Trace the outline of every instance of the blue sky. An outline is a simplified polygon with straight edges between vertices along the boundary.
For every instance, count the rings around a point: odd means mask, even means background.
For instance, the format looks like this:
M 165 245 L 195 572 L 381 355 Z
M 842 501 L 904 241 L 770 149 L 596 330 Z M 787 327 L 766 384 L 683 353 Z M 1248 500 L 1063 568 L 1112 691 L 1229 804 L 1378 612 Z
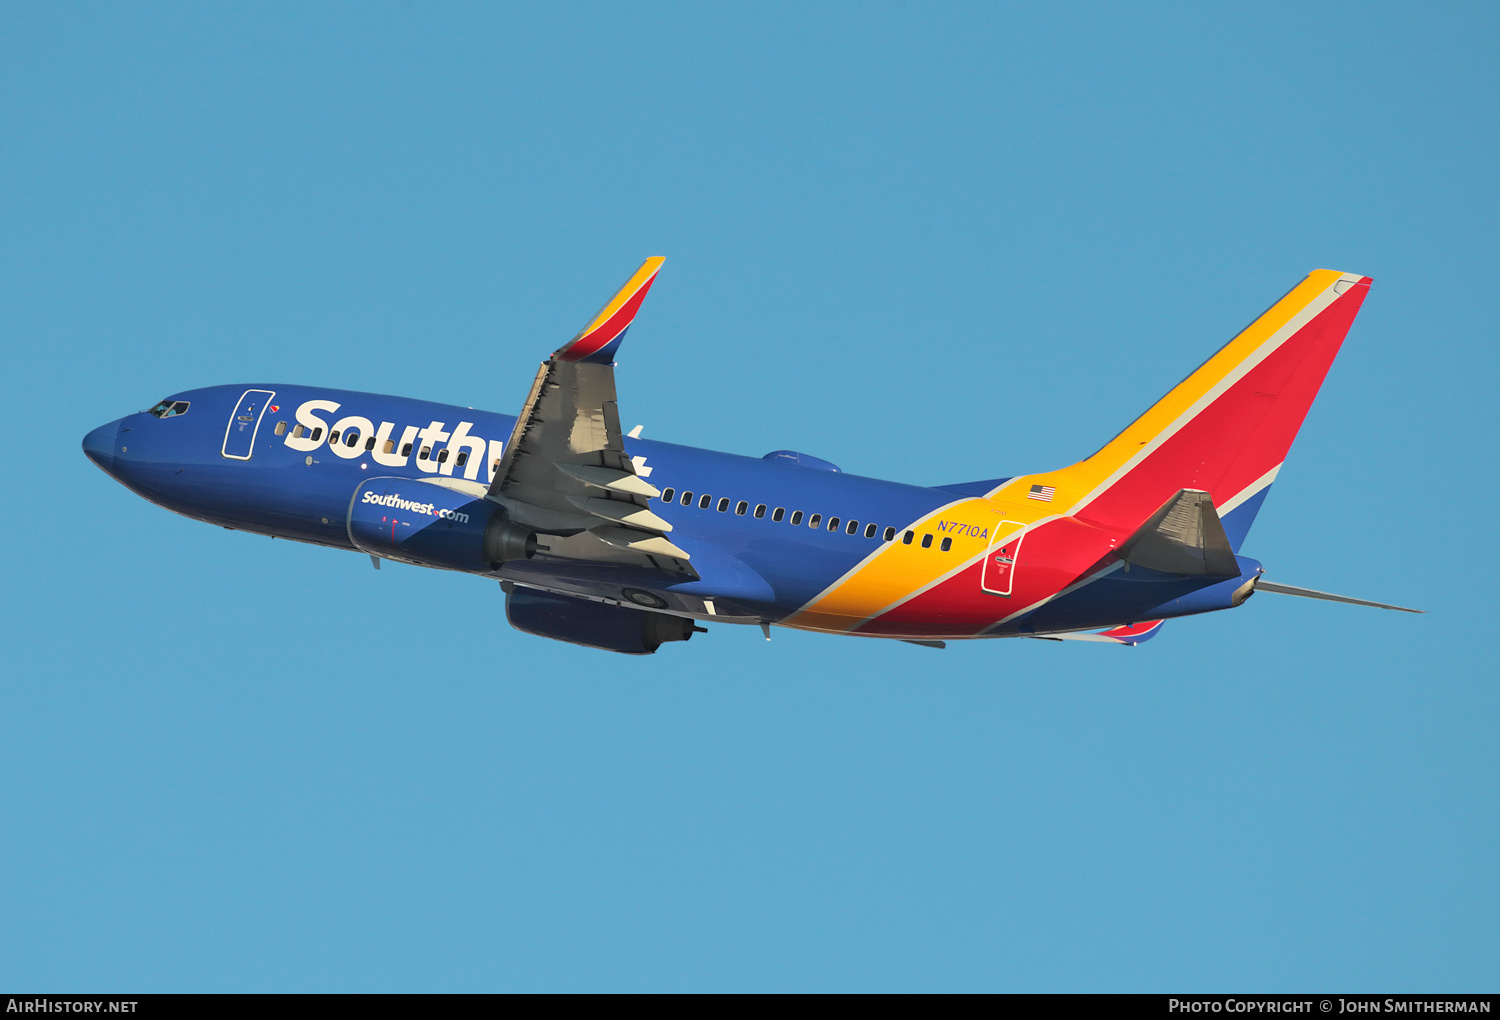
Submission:
M 135 5 L 14 3 L 0 7 L 0 413 L 5 500 L 24 537 L 8 545 L 0 604 L 0 986 L 41 990 L 1465 990 L 1495 987 L 1500 952 L 1495 555 L 1497 18 L 1485 5 L 1091 5 Z M 1012 640 L 945 649 L 723 627 L 640 660 L 546 642 L 510 631 L 495 584 L 211 528 L 152 507 L 105 477 L 78 452 L 85 431 L 183 388 L 240 381 L 307 382 L 515 411 L 539 360 L 572 334 L 646 255 L 668 260 L 620 356 L 621 415 L 653 437 L 746 453 L 798 448 L 858 472 L 933 485 L 1060 466 L 1091 452 L 1305 274 L 1318 266 L 1373 275 L 1376 284 L 1245 547 L 1282 581 L 1427 608 L 1421 618 L 1263 594 L 1233 612 L 1173 623 L 1135 650 Z

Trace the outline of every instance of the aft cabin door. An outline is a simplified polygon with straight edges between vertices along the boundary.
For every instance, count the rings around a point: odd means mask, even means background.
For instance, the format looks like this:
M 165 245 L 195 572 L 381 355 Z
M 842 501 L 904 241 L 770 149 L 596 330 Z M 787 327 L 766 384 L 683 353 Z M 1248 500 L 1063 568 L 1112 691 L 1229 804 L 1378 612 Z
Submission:
M 261 420 L 275 391 L 252 389 L 246 391 L 240 399 L 229 420 L 221 452 L 224 457 L 229 459 L 250 460 L 255 440 Z
M 981 586 L 984 591 L 994 595 L 1009 597 L 1012 593 L 1020 548 L 1024 537 L 1022 524 L 1010 521 L 999 521 L 994 531 L 991 544 L 986 553 L 981 578 Z

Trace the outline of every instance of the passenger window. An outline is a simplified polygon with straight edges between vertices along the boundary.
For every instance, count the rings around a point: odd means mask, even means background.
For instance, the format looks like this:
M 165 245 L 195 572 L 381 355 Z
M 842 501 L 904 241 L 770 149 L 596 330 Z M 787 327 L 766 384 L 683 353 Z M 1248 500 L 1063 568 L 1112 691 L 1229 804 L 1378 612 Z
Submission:
M 829 518 L 827 529 L 831 532 L 837 532 L 839 529 L 840 518 L 836 517 Z
M 851 519 L 846 526 L 846 534 L 852 536 L 858 532 L 859 528 L 859 522 Z
M 875 523 L 870 523 L 865 527 L 864 537 L 868 539 L 875 538 L 878 527 Z
M 365 449 L 368 452 L 374 449 L 376 438 L 375 436 L 371 436 L 366 440 Z
M 661 499 L 666 503 L 670 503 L 673 501 L 675 494 L 675 489 L 668 487 L 662 494 Z
M 742 500 L 737 503 L 735 510 L 736 515 L 742 516 L 745 515 L 748 509 L 748 502 Z
M 293 438 L 302 438 L 306 431 L 303 425 L 298 424 L 293 428 L 292 433 Z
M 312 441 L 316 442 L 320 440 L 322 436 L 322 427 L 316 427 L 313 431 L 311 438 Z
M 420 451 L 418 459 L 424 461 L 429 459 L 430 451 L 430 447 L 423 447 Z
M 767 508 L 765 504 L 758 504 L 755 509 L 753 516 L 758 519 L 764 518 Z
M 395 444 L 393 440 L 386 440 L 383 446 L 383 453 L 388 455 L 393 453 L 395 448 Z
M 287 429 L 287 422 L 281 421 L 276 424 L 274 435 L 279 436 L 285 436 Z
M 773 510 L 772 517 L 773 522 L 781 522 L 785 513 L 784 508 L 778 507 Z
M 447 459 L 448 459 L 449 449 L 446 448 L 439 452 L 437 459 L 439 463 L 446 463 Z
M 690 506 L 693 499 L 693 493 L 690 491 L 683 491 L 680 502 L 682 506 Z
M 699 509 L 708 509 L 712 503 L 712 497 L 708 493 L 701 496 L 699 503 Z
M 822 519 L 820 514 L 814 513 L 809 518 L 808 526 L 813 529 L 818 529 Z
M 727 511 L 727 510 L 731 501 L 726 497 L 719 499 L 717 507 L 717 511 L 722 513 Z
M 799 510 L 793 512 L 791 516 L 790 523 L 791 525 L 796 526 L 801 524 L 803 517 L 803 512 Z
M 929 533 L 923 535 L 921 547 L 928 550 L 932 544 L 932 540 L 933 536 Z
M 910 545 L 912 542 L 915 534 L 910 530 L 904 532 L 903 539 L 902 538 L 903 544 Z
M 355 430 L 351 430 L 346 433 L 345 444 L 348 447 L 353 447 L 358 443 L 359 437 L 359 432 Z
M 952 541 L 951 537 L 944 537 L 941 542 L 940 551 L 946 552 L 951 550 L 952 545 Z
M 338 430 L 334 430 L 330 433 L 329 440 L 330 446 L 338 443 L 340 439 L 340 433 Z
M 410 443 L 403 444 L 401 456 L 406 457 L 410 456 L 414 445 Z
M 896 532 L 895 527 L 886 527 L 883 537 L 883 541 L 890 542 L 894 540 Z
M 464 450 L 460 451 L 456 459 L 456 466 L 461 467 L 465 466 L 468 458 L 468 450 Z

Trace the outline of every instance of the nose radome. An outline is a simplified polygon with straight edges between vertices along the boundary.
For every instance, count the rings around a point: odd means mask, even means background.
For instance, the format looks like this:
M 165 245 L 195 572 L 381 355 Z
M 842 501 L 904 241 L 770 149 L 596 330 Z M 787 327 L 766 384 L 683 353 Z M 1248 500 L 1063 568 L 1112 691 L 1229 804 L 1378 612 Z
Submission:
M 94 463 L 107 472 L 112 471 L 117 433 L 119 426 L 119 422 L 113 422 L 90 431 L 84 438 L 82 444 L 83 451 Z

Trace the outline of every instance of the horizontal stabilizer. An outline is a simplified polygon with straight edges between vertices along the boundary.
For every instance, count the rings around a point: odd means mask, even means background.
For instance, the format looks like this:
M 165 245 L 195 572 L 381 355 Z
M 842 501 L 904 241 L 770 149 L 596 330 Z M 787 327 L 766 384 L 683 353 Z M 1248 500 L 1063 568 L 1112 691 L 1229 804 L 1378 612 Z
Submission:
M 1239 576 L 1240 569 L 1217 512 L 1208 493 L 1202 490 L 1182 489 L 1158 509 L 1120 548 L 1119 555 L 1127 563 L 1170 574 L 1227 577 Z
M 1257 579 L 1255 586 L 1255 590 L 1338 602 L 1421 614 L 1425 611 L 1344 596 Z

